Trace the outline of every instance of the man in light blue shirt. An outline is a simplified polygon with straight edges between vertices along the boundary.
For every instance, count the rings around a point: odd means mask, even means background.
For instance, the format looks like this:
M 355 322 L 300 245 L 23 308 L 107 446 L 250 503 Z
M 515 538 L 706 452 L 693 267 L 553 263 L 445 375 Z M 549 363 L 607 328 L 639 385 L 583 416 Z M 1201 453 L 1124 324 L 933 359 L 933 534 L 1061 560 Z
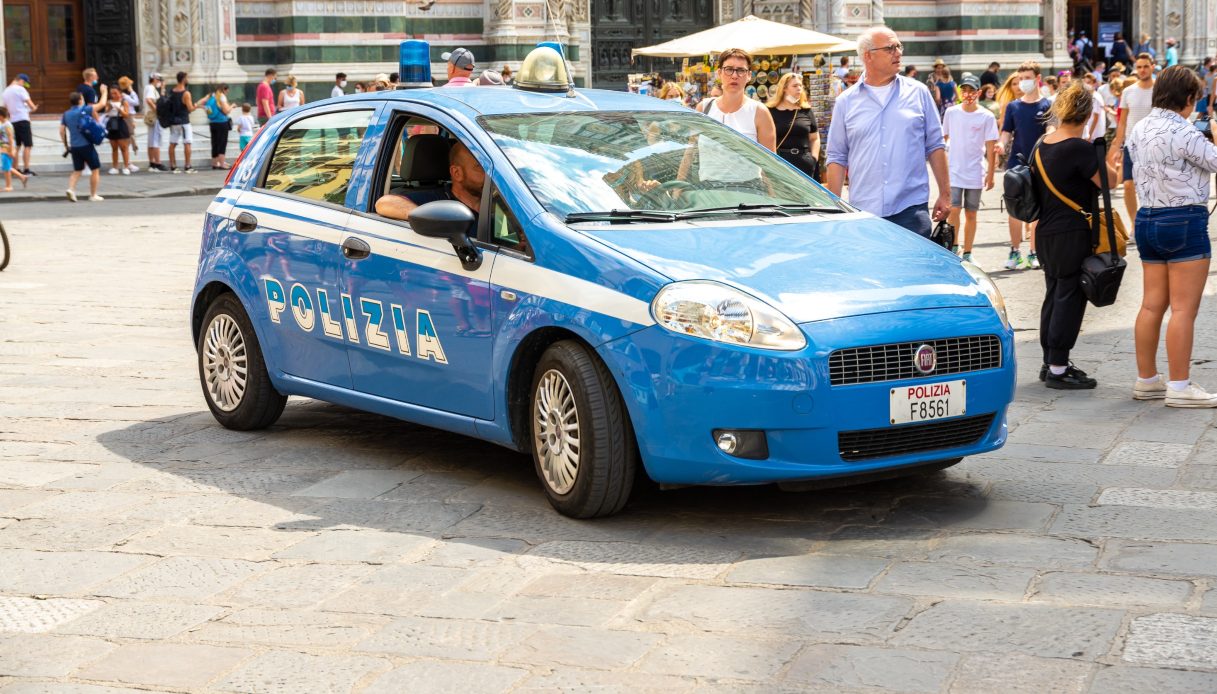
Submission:
M 1179 64 L 1177 42 L 1173 37 L 1166 38 L 1166 67 L 1172 67 Z
M 898 76 L 903 48 L 893 31 L 880 25 L 864 31 L 859 37 L 857 49 L 865 70 L 862 80 L 841 94 L 834 105 L 827 147 L 827 186 L 834 194 L 841 195 L 846 174 L 850 181 L 849 203 L 928 238 L 931 232 L 931 217 L 927 209 L 929 202 L 929 183 L 926 167 L 927 160 L 937 182 L 938 194 L 933 207 L 933 221 L 945 219 L 950 209 L 950 189 L 947 161 L 941 126 L 933 99 L 926 87 L 909 78 Z

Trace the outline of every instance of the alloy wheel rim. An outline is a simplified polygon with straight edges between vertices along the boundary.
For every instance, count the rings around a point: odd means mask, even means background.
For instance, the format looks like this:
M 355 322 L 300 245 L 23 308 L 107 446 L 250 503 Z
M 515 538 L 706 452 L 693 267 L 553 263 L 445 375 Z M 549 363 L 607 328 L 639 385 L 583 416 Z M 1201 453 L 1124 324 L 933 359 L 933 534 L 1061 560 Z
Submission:
M 246 345 L 239 326 L 231 316 L 223 314 L 216 317 L 209 326 L 205 337 L 202 356 L 205 386 L 212 402 L 222 411 L 231 412 L 241 404 L 247 386 L 248 368 L 248 357 Z
M 581 446 L 578 411 L 573 392 L 567 380 L 559 371 L 551 369 L 544 374 L 538 384 L 535 396 L 534 415 L 534 446 L 538 453 L 542 475 L 547 486 L 556 494 L 566 494 L 573 488 L 578 474 Z

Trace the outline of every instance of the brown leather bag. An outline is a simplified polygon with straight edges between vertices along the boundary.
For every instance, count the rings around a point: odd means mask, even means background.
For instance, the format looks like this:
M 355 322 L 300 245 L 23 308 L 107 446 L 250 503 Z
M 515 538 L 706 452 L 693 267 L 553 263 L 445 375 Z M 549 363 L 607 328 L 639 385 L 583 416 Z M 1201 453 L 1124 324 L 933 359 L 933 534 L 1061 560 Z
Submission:
M 1120 216 L 1113 209 L 1111 215 L 1099 214 L 1099 220 L 1097 245 L 1093 245 L 1096 254 L 1107 253 L 1111 251 L 1109 238 L 1111 237 L 1107 230 L 1107 219 L 1110 215 L 1114 221 L 1115 230 L 1116 252 L 1119 257 L 1125 257 L 1129 235 Z M 1036 165 L 1041 177 L 1048 188 L 1058 199 L 1076 212 L 1084 216 L 1088 225 L 1092 225 L 1092 214 L 1084 210 L 1077 204 L 1062 194 L 1052 183 L 1048 177 L 1045 170 L 1037 147 L 1035 153 Z M 1100 166 L 1106 165 L 1100 160 Z

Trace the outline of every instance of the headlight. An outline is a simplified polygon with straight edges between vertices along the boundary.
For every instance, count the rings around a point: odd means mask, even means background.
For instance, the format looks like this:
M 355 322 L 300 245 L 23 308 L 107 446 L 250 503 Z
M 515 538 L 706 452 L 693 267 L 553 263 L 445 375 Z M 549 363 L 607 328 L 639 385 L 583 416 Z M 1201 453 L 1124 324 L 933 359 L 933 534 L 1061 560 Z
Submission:
M 978 284 L 998 314 L 1005 328 L 1009 330 L 1010 326 L 1004 299 L 996 285 L 987 274 L 979 267 L 969 262 L 962 262 L 961 265 Z
M 720 283 L 707 281 L 683 281 L 667 285 L 656 296 L 652 303 L 652 314 L 659 325 L 676 333 L 714 341 L 768 349 L 793 351 L 804 348 L 807 344 L 804 335 L 793 322 L 771 306 L 745 293 Z

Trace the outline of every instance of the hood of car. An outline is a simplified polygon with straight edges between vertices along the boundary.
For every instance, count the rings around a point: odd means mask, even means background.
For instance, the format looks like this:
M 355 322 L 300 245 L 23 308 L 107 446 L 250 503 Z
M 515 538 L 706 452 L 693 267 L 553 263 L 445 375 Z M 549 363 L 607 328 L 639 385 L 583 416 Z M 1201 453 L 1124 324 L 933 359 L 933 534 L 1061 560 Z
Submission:
M 714 219 L 665 224 L 580 225 L 579 230 L 674 280 L 713 280 L 737 287 L 766 301 L 798 323 L 881 312 L 934 308 L 988 306 L 988 300 L 953 254 L 907 230 L 864 212 L 791 218 Z

